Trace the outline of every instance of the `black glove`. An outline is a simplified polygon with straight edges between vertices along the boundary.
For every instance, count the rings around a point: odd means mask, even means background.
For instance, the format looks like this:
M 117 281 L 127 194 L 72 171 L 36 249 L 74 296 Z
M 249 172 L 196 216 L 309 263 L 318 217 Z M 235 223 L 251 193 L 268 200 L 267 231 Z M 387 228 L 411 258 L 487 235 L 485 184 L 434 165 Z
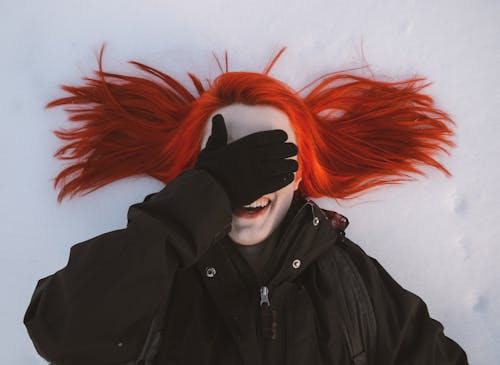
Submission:
M 200 153 L 194 168 L 206 170 L 216 179 L 220 182 L 227 194 L 233 208 L 249 204 L 265 194 L 273 192 L 286 186 L 294 180 L 294 174 L 298 169 L 297 161 L 285 158 L 295 156 L 298 152 L 298 147 L 293 143 L 289 142 L 285 143 L 288 137 L 286 132 L 278 129 L 257 132 L 246 136 L 227 145 L 227 131 L 222 114 L 217 114 L 212 119 L 212 132 L 204 149 Z

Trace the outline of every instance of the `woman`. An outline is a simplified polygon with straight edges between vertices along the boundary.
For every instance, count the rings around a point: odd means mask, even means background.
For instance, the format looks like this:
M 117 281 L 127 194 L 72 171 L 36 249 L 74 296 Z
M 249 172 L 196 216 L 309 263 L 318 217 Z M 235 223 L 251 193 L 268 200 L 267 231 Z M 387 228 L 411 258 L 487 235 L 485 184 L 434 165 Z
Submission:
M 55 156 L 76 161 L 59 174 L 54 184 L 63 184 L 58 201 L 68 195 L 91 191 L 117 179 L 144 173 L 164 181 L 166 187 L 129 208 L 127 227 L 98 236 L 72 246 L 67 267 L 39 281 L 24 320 L 38 353 L 53 364 L 459 364 L 467 364 L 466 355 L 458 345 L 443 334 L 442 324 L 430 318 L 423 300 L 399 286 L 379 264 L 345 236 L 346 217 L 320 208 L 308 198 L 324 196 L 349 200 L 375 186 L 408 180 L 407 172 L 422 173 L 415 165 L 426 164 L 450 173 L 431 156 L 446 145 L 453 147 L 450 117 L 433 106 L 432 98 L 421 93 L 421 78 L 391 84 L 340 73 L 324 76 L 304 97 L 268 74 L 283 49 L 262 73 L 228 72 L 227 57 L 225 71 L 205 88 L 196 76 L 189 74 L 200 96 L 194 97 L 185 87 L 164 73 L 138 63 L 132 62 L 156 80 L 102 72 L 102 50 L 96 79 L 86 79 L 85 86 L 63 88 L 72 95 L 52 102 L 48 106 L 71 105 L 72 120 L 84 124 L 72 130 L 55 133 L 68 142 Z

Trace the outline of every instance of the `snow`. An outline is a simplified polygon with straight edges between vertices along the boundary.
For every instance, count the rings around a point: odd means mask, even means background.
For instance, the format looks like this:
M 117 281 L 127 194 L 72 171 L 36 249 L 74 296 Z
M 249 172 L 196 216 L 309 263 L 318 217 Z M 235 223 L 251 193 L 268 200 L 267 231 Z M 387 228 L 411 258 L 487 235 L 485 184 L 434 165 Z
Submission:
M 96 67 L 96 55 L 103 42 L 108 43 L 104 61 L 106 70 L 125 72 L 134 70 L 126 61 L 134 59 L 162 69 L 186 83 L 188 70 L 202 77 L 214 77 L 219 73 L 211 51 L 221 56 L 226 48 L 229 52 L 231 70 L 261 71 L 283 45 L 288 48 L 270 73 L 297 89 L 324 73 L 362 65 L 364 56 L 375 74 L 385 79 L 400 79 L 418 75 L 426 77 L 434 83 L 427 89 L 439 107 L 449 112 L 457 124 L 457 148 L 440 159 L 453 174 L 451 179 L 429 168 L 427 176 L 410 183 L 376 190 L 355 202 L 340 206 L 330 199 L 317 199 L 321 206 L 336 210 L 350 218 L 347 235 L 379 261 L 401 285 L 425 299 L 432 317 L 444 324 L 445 333 L 465 349 L 472 365 L 500 363 L 500 252 L 498 248 L 500 205 L 498 157 L 500 153 L 500 124 L 496 108 L 500 99 L 500 2 L 491 0 L 461 1 L 366 0 L 362 1 L 305 0 L 247 1 L 224 0 L 210 1 L 46 1 L 0 1 L 0 37 L 2 44 L 0 101 L 2 178 L 0 182 L 4 207 L 1 211 L 0 283 L 3 293 L 0 314 L 1 363 L 28 365 L 45 363 L 36 353 L 21 321 L 37 281 L 65 266 L 71 245 L 104 232 L 125 227 L 127 207 L 163 186 L 159 181 L 142 177 L 123 180 L 58 206 L 51 180 L 63 165 L 51 157 L 60 143 L 51 131 L 66 124 L 63 110 L 44 110 L 44 104 L 61 95 L 58 84 L 78 82 Z

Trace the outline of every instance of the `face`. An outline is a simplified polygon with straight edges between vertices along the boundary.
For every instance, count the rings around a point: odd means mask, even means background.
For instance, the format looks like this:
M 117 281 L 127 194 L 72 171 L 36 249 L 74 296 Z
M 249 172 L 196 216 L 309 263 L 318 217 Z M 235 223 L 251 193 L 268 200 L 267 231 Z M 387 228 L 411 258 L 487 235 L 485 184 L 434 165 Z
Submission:
M 211 120 L 214 115 L 221 114 L 224 118 L 227 130 L 228 144 L 245 136 L 260 131 L 278 129 L 284 130 L 288 136 L 287 142 L 292 142 L 297 144 L 295 135 L 288 117 L 285 113 L 273 107 L 261 105 L 251 106 L 240 104 L 232 104 L 215 111 L 210 117 L 206 124 L 200 150 L 204 148 L 211 133 Z M 267 238 L 279 225 L 285 216 L 291 204 L 294 193 L 297 189 L 301 179 L 296 175 L 294 181 L 285 187 L 272 193 L 266 194 L 256 200 L 257 203 L 267 199 L 271 200 L 269 204 L 260 214 L 253 216 L 242 216 L 233 211 L 232 220 L 232 229 L 229 236 L 234 242 L 245 245 L 257 244 Z M 290 158 L 297 160 L 297 155 Z

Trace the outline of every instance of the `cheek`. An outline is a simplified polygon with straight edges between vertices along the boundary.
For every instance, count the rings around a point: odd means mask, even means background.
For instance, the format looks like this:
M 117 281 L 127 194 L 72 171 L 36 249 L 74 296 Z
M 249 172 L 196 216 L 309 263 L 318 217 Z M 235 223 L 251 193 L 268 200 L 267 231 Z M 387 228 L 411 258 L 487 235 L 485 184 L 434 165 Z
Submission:
M 294 182 L 276 192 L 275 206 L 274 207 L 275 211 L 273 215 L 276 222 L 272 225 L 278 225 L 286 214 L 287 213 L 293 199 L 296 184 L 298 187 L 298 183 Z
M 287 207 L 285 202 L 281 202 L 274 208 L 276 208 L 272 216 L 272 229 L 275 229 L 281 222 L 286 214 L 287 210 Z

